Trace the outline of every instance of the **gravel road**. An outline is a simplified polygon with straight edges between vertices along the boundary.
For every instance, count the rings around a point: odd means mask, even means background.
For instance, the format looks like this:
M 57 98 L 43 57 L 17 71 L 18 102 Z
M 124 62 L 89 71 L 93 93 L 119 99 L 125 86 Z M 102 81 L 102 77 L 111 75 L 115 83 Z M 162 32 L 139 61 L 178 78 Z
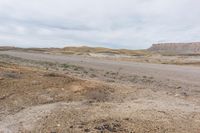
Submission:
M 200 68 L 196 67 L 188 66 L 168 65 L 164 64 L 151 64 L 147 63 L 127 62 L 122 61 L 116 62 L 117 61 L 99 59 L 87 57 L 68 55 L 53 55 L 49 54 L 33 53 L 20 52 L 8 51 L 1 51 L 0 54 L 6 54 L 11 56 L 18 57 L 25 59 L 35 60 L 40 61 L 46 61 L 50 62 L 75 64 L 80 66 L 98 69 L 100 70 L 115 71 L 120 71 L 120 73 L 124 73 L 130 75 L 134 75 L 134 74 L 154 77 L 155 79 L 162 80 L 173 80 L 184 83 L 188 83 L 194 85 L 200 85 Z

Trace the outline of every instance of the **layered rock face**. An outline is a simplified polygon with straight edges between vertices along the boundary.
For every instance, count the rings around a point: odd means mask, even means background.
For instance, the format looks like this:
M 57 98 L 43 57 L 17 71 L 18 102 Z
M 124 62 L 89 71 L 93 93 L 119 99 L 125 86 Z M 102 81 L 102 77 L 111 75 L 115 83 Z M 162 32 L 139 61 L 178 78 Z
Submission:
M 180 54 L 200 54 L 200 42 L 197 42 L 193 43 L 167 43 L 153 44 L 152 47 L 147 50 L 153 51 L 164 52 L 168 52 Z

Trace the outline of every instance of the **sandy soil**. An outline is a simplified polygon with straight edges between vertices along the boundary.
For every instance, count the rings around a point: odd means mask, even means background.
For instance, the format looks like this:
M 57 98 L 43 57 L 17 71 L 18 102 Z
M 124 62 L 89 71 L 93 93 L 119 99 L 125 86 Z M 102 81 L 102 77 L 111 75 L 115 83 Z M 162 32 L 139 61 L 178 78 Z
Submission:
M 130 133 L 200 133 L 200 68 L 189 66 L 181 66 L 161 64 L 140 63 L 108 60 L 96 58 L 77 56 L 54 55 L 34 53 L 18 52 L 5 51 L 0 53 L 0 132 L 5 133 L 32 132 L 57 133 L 70 132 L 68 133 L 90 132 L 105 133 L 109 132 Z

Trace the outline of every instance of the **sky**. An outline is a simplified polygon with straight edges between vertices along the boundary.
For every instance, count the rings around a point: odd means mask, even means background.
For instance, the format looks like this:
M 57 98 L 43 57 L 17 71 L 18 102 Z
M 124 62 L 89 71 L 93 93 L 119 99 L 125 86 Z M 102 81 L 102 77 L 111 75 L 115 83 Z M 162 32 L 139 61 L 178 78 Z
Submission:
M 32 47 L 54 47 L 77 46 L 82 46 L 84 45 L 96 47 L 124 48 L 129 49 L 144 49 L 150 47 L 153 43 L 176 42 L 195 42 L 200 41 L 200 7 L 199 9 L 200 1 L 198 0 L 0 0 L 0 46 Z

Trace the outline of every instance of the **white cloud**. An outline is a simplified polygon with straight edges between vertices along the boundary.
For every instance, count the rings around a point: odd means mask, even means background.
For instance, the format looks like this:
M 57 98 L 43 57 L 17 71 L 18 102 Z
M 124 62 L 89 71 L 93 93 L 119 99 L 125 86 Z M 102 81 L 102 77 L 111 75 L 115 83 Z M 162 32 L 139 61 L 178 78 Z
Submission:
M 200 20 L 199 16 L 200 12 L 200 1 L 196 0 L 72 0 L 5 0 L 0 0 L 0 44 L 5 45 L 13 45 L 27 47 L 62 47 L 68 44 L 74 44 L 72 45 L 83 44 L 94 46 L 103 46 L 117 48 L 131 48 L 135 49 L 148 47 L 153 43 L 161 41 L 173 41 L 177 42 L 190 41 L 200 41 Z

